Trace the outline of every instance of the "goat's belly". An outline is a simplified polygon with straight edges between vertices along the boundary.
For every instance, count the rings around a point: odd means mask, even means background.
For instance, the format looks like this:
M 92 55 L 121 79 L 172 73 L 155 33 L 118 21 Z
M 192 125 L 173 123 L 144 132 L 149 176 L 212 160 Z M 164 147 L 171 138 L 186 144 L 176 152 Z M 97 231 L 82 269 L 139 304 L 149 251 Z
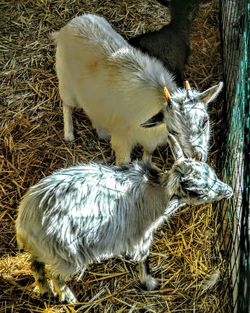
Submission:
M 111 95 L 104 95 L 100 92 L 92 85 L 88 85 L 83 88 L 81 93 L 77 93 L 76 98 L 77 102 L 77 106 L 83 108 L 85 112 L 92 122 L 94 127 L 101 127 L 107 129 L 110 133 L 122 131 L 123 132 L 140 125 L 137 117 L 132 114 L 127 110 L 125 106 L 119 106 L 119 101 L 116 101 L 116 98 Z
M 136 142 L 140 144 L 149 151 L 153 151 L 157 146 L 166 144 L 167 142 L 167 138 L 168 134 L 165 123 L 163 124 L 158 126 L 150 128 L 137 127 L 137 131 L 134 134 Z

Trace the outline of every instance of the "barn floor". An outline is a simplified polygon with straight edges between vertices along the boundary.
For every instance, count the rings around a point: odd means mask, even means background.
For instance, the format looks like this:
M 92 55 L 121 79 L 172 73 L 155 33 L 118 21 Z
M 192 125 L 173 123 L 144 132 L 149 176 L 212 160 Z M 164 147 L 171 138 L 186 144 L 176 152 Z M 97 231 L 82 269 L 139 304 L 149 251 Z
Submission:
M 54 0 L 20 1 L 1 0 L 0 24 L 0 115 L 0 252 L 0 312 L 158 312 L 217 312 L 216 306 L 221 306 L 219 292 L 223 283 L 219 278 L 219 274 L 223 269 L 223 264 L 220 254 L 216 252 L 216 237 L 218 226 L 218 212 L 210 205 L 199 207 L 186 207 L 171 218 L 156 234 L 150 260 L 154 276 L 159 279 L 161 289 L 147 293 L 139 288 L 136 264 L 127 260 L 115 259 L 91 266 L 80 281 L 72 280 L 70 284 L 81 302 L 77 306 L 61 305 L 49 299 L 40 297 L 34 290 L 27 254 L 18 252 L 15 239 L 14 222 L 20 200 L 28 188 L 44 176 L 50 174 L 53 170 L 80 162 L 96 161 L 110 164 L 114 162 L 109 143 L 98 139 L 87 117 L 80 110 L 74 113 L 76 140 L 70 144 L 63 141 L 63 121 L 54 66 L 54 56 L 55 50 L 49 34 L 65 25 L 73 16 L 88 12 L 96 13 L 102 15 L 123 35 L 128 38 L 139 33 L 159 28 L 169 21 L 168 9 L 155 0 L 107 1 Z M 203 0 L 192 30 L 192 53 L 186 75 L 191 84 L 201 90 L 222 80 L 217 0 Z M 222 102 L 218 101 L 210 107 L 211 118 L 214 122 L 210 156 L 210 164 L 216 165 L 216 143 L 220 137 Z M 171 163 L 170 154 L 166 147 L 156 150 L 153 161 L 164 170 L 166 167 L 165 160 L 169 160 L 168 167 Z M 212 288 L 207 289 L 211 276 L 215 284 Z M 141 152 L 138 148 L 134 154 L 134 158 L 141 157 Z

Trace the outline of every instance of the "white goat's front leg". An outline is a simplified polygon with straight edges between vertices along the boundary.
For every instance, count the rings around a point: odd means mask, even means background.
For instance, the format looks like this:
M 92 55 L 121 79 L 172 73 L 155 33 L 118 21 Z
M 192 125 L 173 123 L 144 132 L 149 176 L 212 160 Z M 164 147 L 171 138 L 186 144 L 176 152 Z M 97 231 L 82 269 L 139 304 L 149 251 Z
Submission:
M 116 165 L 121 165 L 130 163 L 131 160 L 130 155 L 133 147 L 127 142 L 125 138 L 120 137 L 113 135 L 111 135 L 111 142 L 112 148 L 115 152 L 116 158 Z
M 66 302 L 64 303 L 72 304 L 78 302 L 76 297 L 69 287 L 67 285 L 64 280 L 61 279 L 57 277 L 53 277 L 52 279 L 54 287 L 54 290 L 59 297 L 61 302 Z
M 152 160 L 152 156 L 153 152 L 150 152 L 144 148 L 143 156 L 142 158 L 145 163 L 149 163 L 147 162 L 151 163 Z
M 72 111 L 72 108 L 69 106 L 65 104 L 63 104 L 63 108 L 64 126 L 64 137 L 65 141 L 73 141 L 75 137 L 74 138 L 73 129 Z
M 139 263 L 139 278 L 143 288 L 147 290 L 153 290 L 157 287 L 158 283 L 156 279 L 152 277 L 150 273 L 149 260 L 150 249 L 151 249 L 153 238 L 153 232 L 149 231 L 136 246 L 133 247 L 133 251 L 129 253 L 131 258 Z
M 142 286 L 144 286 L 146 290 L 150 291 L 155 289 L 156 288 L 158 284 L 157 280 L 150 275 L 149 258 L 148 256 L 145 261 L 139 262 L 139 275 Z

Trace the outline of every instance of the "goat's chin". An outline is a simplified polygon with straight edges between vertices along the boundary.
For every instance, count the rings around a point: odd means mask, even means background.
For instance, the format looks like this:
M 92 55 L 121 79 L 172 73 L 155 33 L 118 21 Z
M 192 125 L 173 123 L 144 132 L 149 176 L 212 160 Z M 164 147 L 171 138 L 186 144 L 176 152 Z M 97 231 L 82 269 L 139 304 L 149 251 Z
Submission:
M 196 198 L 192 198 L 188 197 L 190 198 L 186 198 L 185 201 L 186 204 L 194 206 L 205 204 L 208 202 L 204 200 L 200 200 Z

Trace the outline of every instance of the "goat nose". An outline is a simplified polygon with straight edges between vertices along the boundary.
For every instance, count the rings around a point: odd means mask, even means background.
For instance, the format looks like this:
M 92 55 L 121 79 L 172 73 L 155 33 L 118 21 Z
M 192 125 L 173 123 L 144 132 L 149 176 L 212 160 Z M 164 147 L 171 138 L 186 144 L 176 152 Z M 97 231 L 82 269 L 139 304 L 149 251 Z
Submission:
M 233 195 L 233 189 L 230 187 L 229 187 L 226 192 L 226 199 L 228 199 L 232 197 Z
M 197 161 L 202 161 L 202 153 L 200 152 L 196 152 L 193 156 L 193 158 Z

